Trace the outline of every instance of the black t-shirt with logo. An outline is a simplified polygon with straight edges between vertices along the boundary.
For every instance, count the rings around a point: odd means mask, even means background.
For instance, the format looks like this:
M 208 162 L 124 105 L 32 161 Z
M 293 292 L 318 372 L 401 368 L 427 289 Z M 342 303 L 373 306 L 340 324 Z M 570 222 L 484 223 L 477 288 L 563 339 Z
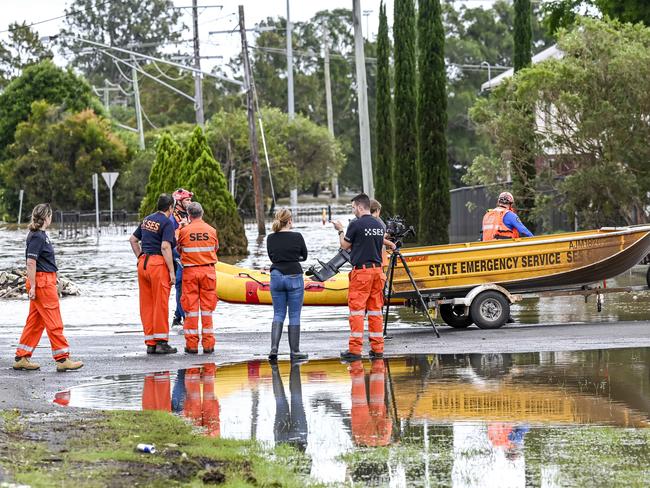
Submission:
M 133 234 L 138 239 L 141 241 L 141 249 L 144 254 L 155 255 L 159 255 L 162 253 L 161 248 L 163 241 L 170 242 L 172 249 L 176 246 L 173 223 L 169 219 L 163 212 L 157 212 L 146 217 Z
M 58 270 L 56 263 L 54 251 L 53 247 L 47 234 L 43 231 L 30 231 L 26 240 L 26 259 L 34 259 L 36 262 L 36 272 L 57 272 Z
M 345 236 L 345 240 L 353 245 L 350 251 L 351 257 L 351 265 L 356 266 L 371 263 L 382 263 L 382 250 L 385 230 L 381 223 L 374 217 L 368 214 L 352 221 L 348 226 Z

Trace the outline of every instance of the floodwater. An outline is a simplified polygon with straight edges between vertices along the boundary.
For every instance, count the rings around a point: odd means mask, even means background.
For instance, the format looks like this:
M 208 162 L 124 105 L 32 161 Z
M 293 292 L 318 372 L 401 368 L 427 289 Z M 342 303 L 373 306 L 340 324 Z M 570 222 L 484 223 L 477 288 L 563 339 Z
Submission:
M 127 239 L 133 229 L 116 227 L 106 229 L 98 240 L 95 236 L 82 236 L 72 239 L 58 236 L 55 228 L 50 234 L 54 245 L 61 274 L 71 279 L 81 287 L 82 296 L 65 298 L 60 302 L 67 335 L 83 335 L 117 333 L 142 334 L 139 317 L 136 262 Z M 551 323 L 612 322 L 623 320 L 649 320 L 648 305 L 650 292 L 643 291 L 632 294 L 618 294 L 605 296 L 604 310 L 598 314 L 593 296 L 587 304 L 582 297 L 562 297 L 525 300 L 513 307 L 512 315 L 517 322 L 526 324 Z M 215 326 L 219 332 L 240 331 L 268 331 L 272 318 L 272 307 L 267 305 L 235 305 L 222 302 L 218 305 L 215 318 Z M 315 264 L 317 258 L 326 261 L 338 250 L 337 234 L 330 225 L 324 226 L 318 222 L 296 224 L 296 230 L 304 235 L 309 254 L 306 265 Z M 348 330 L 346 307 L 304 307 L 302 325 L 304 330 Z M 0 229 L 0 240 L 3 244 L 3 252 L 0 256 L 0 271 L 24 265 L 24 240 L 26 231 Z M 0 325 L 4 333 L 19 337 L 27 312 L 26 299 L 3 300 Z M 242 259 L 225 259 L 234 264 L 257 269 L 270 267 L 265 241 L 256 243 L 256 230 L 251 227 L 247 230 L 250 254 Z M 392 311 L 392 323 L 399 326 L 428 326 L 421 315 L 404 308 Z M 631 271 L 609 282 L 607 286 L 645 285 L 645 266 L 637 271 Z M 173 290 L 170 302 L 170 320 L 175 307 Z M 334 217 L 346 222 L 353 216 L 344 215 Z
M 650 348 L 514 354 L 417 355 L 343 364 L 334 360 L 318 360 L 299 365 L 281 361 L 275 366 L 260 361 L 220 366 L 210 363 L 183 370 L 100 378 L 57 394 L 54 401 L 61 405 L 99 409 L 153 409 L 173 412 L 199 427 L 204 435 L 234 439 L 256 439 L 269 446 L 286 442 L 304 453 L 305 461 L 300 464 L 305 474 L 323 483 L 397 487 L 416 486 L 498 486 L 503 487 L 610 486 L 649 486 L 650 474 Z

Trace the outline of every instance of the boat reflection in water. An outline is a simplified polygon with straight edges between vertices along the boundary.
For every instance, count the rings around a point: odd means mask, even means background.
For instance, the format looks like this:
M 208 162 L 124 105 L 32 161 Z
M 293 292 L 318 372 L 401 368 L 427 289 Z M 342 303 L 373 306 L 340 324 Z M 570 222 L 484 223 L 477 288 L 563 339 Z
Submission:
M 62 405 L 107 409 L 152 409 L 169 411 L 184 416 L 208 435 L 237 439 L 256 439 L 269 445 L 287 443 L 304 452 L 311 461 L 308 469 L 312 477 L 323 482 L 357 482 L 369 485 L 410 486 L 414 485 L 509 486 L 581 484 L 601 472 L 635 469 L 650 462 L 646 430 L 650 409 L 650 349 L 621 349 L 605 351 L 479 355 L 422 355 L 342 364 L 337 360 L 317 360 L 302 364 L 282 361 L 274 365 L 259 361 L 217 367 L 211 363 L 180 371 L 113 377 L 58 393 L 54 401 Z

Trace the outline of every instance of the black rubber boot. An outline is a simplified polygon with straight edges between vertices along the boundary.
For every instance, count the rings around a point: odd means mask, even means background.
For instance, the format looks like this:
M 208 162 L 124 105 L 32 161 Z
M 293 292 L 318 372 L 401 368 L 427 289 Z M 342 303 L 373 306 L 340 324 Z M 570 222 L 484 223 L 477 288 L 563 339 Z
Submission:
M 268 356 L 270 361 L 277 361 L 278 352 L 279 344 L 281 338 L 283 326 L 283 322 L 272 322 L 271 339 L 271 350 Z
M 289 325 L 288 330 L 289 341 L 290 349 L 291 353 L 290 354 L 292 361 L 299 360 L 308 360 L 308 354 L 300 352 L 299 348 L 300 336 L 300 325 Z
M 173 347 L 172 347 L 165 341 L 161 341 L 156 344 L 153 355 L 154 354 L 173 354 L 177 353 L 177 349 Z

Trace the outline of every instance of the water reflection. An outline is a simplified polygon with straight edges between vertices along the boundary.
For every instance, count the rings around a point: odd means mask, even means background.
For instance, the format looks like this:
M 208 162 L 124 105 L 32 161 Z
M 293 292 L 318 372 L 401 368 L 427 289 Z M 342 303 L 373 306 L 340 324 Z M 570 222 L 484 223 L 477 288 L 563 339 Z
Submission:
M 57 404 L 106 409 L 152 409 L 170 411 L 186 418 L 208 435 L 237 439 L 256 439 L 269 445 L 287 443 L 305 452 L 311 461 L 308 467 L 311 477 L 323 482 L 359 482 L 365 485 L 414 486 L 452 485 L 457 486 L 551 486 L 585 484 L 598 473 L 611 478 L 611 471 L 633 475 L 640 484 L 650 483 L 650 473 L 641 468 L 650 461 L 650 360 L 650 349 L 623 349 L 596 351 L 484 355 L 417 355 L 345 365 L 331 359 L 302 363 L 280 362 L 276 365 L 258 361 L 217 367 L 211 363 L 180 371 L 110 377 L 57 394 L 54 400 Z

